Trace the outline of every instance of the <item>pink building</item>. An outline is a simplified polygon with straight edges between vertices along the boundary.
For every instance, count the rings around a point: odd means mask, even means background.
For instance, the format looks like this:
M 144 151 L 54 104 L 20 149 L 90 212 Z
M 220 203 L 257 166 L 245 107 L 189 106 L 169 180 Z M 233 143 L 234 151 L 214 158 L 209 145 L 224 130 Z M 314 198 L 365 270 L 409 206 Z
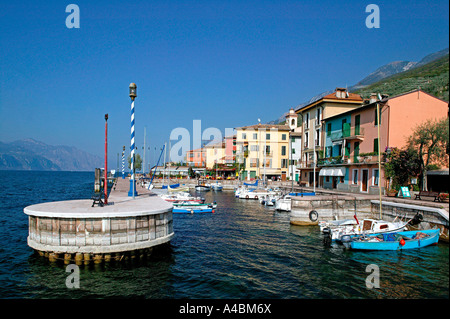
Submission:
M 342 127 L 334 132 L 330 129 L 327 133 L 325 159 L 321 166 L 322 185 L 326 188 L 335 188 L 354 192 L 371 193 L 378 193 L 378 186 L 385 187 L 384 174 L 378 170 L 378 131 L 380 138 L 380 152 L 393 147 L 402 148 L 406 146 L 408 137 L 412 134 L 416 126 L 428 120 L 439 120 L 448 116 L 448 103 L 420 90 L 416 90 L 392 97 L 383 96 L 379 101 L 375 94 L 359 108 L 324 119 L 326 127 Z M 377 104 L 379 104 L 381 116 L 378 130 Z M 338 176 L 328 175 L 336 172 Z M 336 161 L 336 155 L 342 156 Z M 334 160 L 335 161 L 327 161 L 327 157 Z

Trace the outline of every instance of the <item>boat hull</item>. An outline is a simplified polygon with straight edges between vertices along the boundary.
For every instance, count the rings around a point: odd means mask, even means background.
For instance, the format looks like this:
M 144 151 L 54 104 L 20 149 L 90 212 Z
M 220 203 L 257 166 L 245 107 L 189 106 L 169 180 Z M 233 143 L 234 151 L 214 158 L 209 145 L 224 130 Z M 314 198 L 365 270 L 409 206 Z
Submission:
M 199 185 L 195 186 L 195 190 L 198 191 L 210 191 L 210 187 L 208 186 L 197 186 Z
M 174 207 L 172 212 L 175 213 L 212 213 L 214 212 L 213 208 L 197 208 L 193 207 L 189 208 L 185 207 Z

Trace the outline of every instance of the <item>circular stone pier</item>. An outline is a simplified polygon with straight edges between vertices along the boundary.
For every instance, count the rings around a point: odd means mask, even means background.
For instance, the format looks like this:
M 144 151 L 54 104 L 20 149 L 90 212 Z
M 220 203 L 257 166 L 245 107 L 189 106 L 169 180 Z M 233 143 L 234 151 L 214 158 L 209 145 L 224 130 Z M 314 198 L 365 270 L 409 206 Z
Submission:
M 75 200 L 43 203 L 29 206 L 24 209 L 24 213 L 29 216 L 29 228 L 28 245 L 38 251 L 40 255 L 45 255 L 52 261 L 62 259 L 68 264 L 72 259 L 78 264 L 88 264 L 91 260 L 95 263 L 112 260 L 119 260 L 138 257 L 142 258 L 150 255 L 154 247 L 167 243 L 173 238 L 172 204 L 165 201 L 155 194 L 145 189 L 139 189 L 139 195 L 134 198 L 128 196 L 129 179 L 117 179 L 117 183 L 108 198 L 108 205 L 92 207 L 93 200 Z

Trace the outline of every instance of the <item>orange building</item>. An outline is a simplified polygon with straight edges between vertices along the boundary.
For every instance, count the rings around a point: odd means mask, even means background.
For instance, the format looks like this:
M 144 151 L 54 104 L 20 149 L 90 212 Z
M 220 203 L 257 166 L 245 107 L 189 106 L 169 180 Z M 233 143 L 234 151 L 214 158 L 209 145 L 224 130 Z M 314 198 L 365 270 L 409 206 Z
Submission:
M 378 186 L 385 187 L 384 174 L 378 170 L 378 153 L 393 147 L 402 148 L 406 146 L 408 138 L 418 125 L 428 120 L 439 120 L 448 116 L 448 103 L 418 89 L 413 91 L 392 97 L 384 96 L 379 100 L 375 94 L 360 107 L 353 110 L 329 117 L 324 119 L 326 132 L 324 159 L 319 163 L 321 183 L 324 188 L 334 188 L 353 192 L 372 193 L 378 193 Z M 380 126 L 378 131 L 378 124 L 377 103 L 380 110 Z M 378 135 L 380 139 L 380 145 L 378 148 Z
M 186 161 L 188 165 L 188 166 L 197 167 L 206 167 L 206 150 L 203 148 L 199 148 L 201 149 L 191 150 L 186 153 Z

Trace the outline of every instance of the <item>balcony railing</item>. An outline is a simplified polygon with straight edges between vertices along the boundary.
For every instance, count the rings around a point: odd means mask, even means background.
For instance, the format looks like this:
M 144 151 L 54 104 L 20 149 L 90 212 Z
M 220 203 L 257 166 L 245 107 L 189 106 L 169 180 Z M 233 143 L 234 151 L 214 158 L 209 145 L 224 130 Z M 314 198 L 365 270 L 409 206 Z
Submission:
M 303 168 L 310 168 L 314 167 L 313 162 L 314 161 L 298 161 L 296 166 L 298 169 Z
M 377 155 L 361 155 L 363 156 L 357 155 L 358 156 L 351 155 L 353 156 L 339 156 L 320 159 L 318 161 L 318 166 L 331 166 L 335 165 L 356 164 L 373 164 L 378 163 L 378 160 L 379 156 Z
M 344 139 L 360 139 L 364 137 L 364 128 L 358 127 L 347 127 L 349 128 L 345 128 L 342 130 L 335 131 L 330 133 L 329 138 L 333 141 Z

